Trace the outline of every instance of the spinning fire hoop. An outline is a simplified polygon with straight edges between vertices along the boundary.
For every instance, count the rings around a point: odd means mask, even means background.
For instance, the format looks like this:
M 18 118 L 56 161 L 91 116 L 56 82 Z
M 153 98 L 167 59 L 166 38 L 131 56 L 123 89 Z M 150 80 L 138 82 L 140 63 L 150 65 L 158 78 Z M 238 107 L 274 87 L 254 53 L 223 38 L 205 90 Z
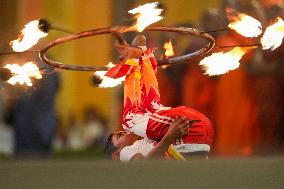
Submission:
M 94 75 L 98 76 L 100 80 L 108 80 L 108 83 L 116 83 L 109 85 L 105 85 L 106 87 L 119 85 L 123 80 L 109 80 L 105 75 L 106 71 L 115 65 L 110 64 L 106 66 L 85 66 L 71 65 L 54 61 L 45 56 L 47 51 L 55 46 L 63 43 L 97 35 L 111 34 L 117 39 L 120 44 L 128 45 L 123 38 L 122 34 L 130 32 L 140 32 L 144 31 L 151 32 L 171 32 L 199 37 L 205 39 L 208 43 L 202 48 L 192 53 L 178 56 L 174 56 L 172 44 L 170 40 L 164 44 L 165 52 L 164 59 L 157 60 L 158 66 L 168 65 L 172 65 L 176 63 L 183 62 L 197 58 L 203 58 L 199 64 L 208 76 L 224 74 L 239 67 L 240 61 L 245 54 L 251 50 L 256 48 L 260 48 L 273 51 L 281 45 L 284 37 L 284 20 L 279 17 L 275 18 L 275 21 L 263 31 L 262 24 L 256 19 L 243 13 L 240 13 L 230 8 L 226 8 L 227 17 L 230 22 L 227 28 L 215 29 L 208 31 L 200 31 L 196 29 L 183 27 L 159 26 L 149 26 L 162 19 L 161 13 L 163 10 L 157 6 L 160 5 L 156 2 L 142 5 L 127 12 L 133 14 L 136 21 L 135 25 L 125 26 L 117 26 L 100 28 L 74 33 L 56 26 L 52 25 L 47 21 L 43 19 L 31 21 L 25 26 L 19 35 L 18 39 L 11 41 L 10 44 L 14 52 L 0 53 L 4 56 L 23 53 L 38 53 L 40 58 L 44 63 L 53 67 L 53 68 L 78 71 L 95 71 Z M 13 85 L 16 83 L 32 85 L 31 78 L 36 79 L 40 79 L 40 73 L 45 74 L 44 68 L 38 69 L 35 64 L 29 62 L 21 66 L 17 64 L 13 64 L 7 63 L 4 67 L 0 69 L 0 78 L 5 81 Z M 254 44 L 242 44 L 231 46 L 218 46 L 214 48 L 215 44 L 215 39 L 209 34 L 211 33 L 233 30 L 246 38 L 256 38 Z M 32 46 L 36 45 L 40 39 L 47 36 L 50 30 L 56 30 L 68 34 L 64 37 L 60 37 L 49 43 L 42 48 L 34 51 L 29 50 Z M 204 56 L 211 52 L 213 48 L 217 51 L 206 57 Z M 221 50 L 225 48 L 232 48 L 231 50 L 223 52 Z
M 95 66 L 78 66 L 65 64 L 61 63 L 48 59 L 45 55 L 47 51 L 51 48 L 55 46 L 69 41 L 76 40 L 81 38 L 90 37 L 95 35 L 112 34 L 118 39 L 119 43 L 124 43 L 124 41 L 120 34 L 128 32 L 135 32 L 135 31 L 126 26 L 114 26 L 116 27 L 102 28 L 85 31 L 70 35 L 59 38 L 48 44 L 39 51 L 39 55 L 42 61 L 51 66 L 62 69 L 80 71 L 105 71 L 109 69 L 109 68 L 105 66 L 101 67 Z M 197 57 L 203 56 L 212 50 L 215 44 L 215 40 L 210 34 L 198 31 L 198 30 L 190 28 L 177 27 L 157 26 L 153 26 L 145 29 L 144 31 L 150 31 L 150 32 L 154 31 L 175 32 L 184 34 L 188 34 L 200 37 L 208 40 L 208 44 L 202 48 L 195 52 L 188 54 L 166 59 L 157 60 L 159 66 L 166 65 L 186 61 L 190 59 L 193 59 Z

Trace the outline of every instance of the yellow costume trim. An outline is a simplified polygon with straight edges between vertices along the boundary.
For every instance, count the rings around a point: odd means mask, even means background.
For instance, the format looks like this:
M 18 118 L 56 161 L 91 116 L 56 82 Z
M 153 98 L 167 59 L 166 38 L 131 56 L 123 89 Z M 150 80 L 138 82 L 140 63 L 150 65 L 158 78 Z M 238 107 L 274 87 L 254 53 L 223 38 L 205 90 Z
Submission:
M 181 160 L 185 161 L 186 160 L 183 155 L 174 148 L 173 145 L 170 145 L 168 149 L 168 153 L 176 160 Z
M 140 70 L 135 70 L 134 73 L 134 78 L 140 80 L 141 78 L 141 74 Z
M 126 60 L 125 64 L 132 66 L 139 66 L 139 59 L 136 59 L 132 58 L 127 60 Z

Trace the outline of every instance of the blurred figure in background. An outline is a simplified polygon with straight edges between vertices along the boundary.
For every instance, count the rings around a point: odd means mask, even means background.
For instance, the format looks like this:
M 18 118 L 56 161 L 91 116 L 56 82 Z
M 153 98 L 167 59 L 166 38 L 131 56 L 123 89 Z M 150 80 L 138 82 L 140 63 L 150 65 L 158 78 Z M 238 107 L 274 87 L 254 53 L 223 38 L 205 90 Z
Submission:
M 182 97 L 185 89 L 182 85 L 182 80 L 186 73 L 187 67 L 189 66 L 188 64 L 180 63 L 180 64 L 173 65 L 175 66 L 170 65 L 164 68 L 158 68 L 158 72 L 157 77 L 159 81 L 159 85 L 160 89 L 164 95 L 162 95 L 161 100 L 161 101 L 164 105 L 169 106 L 175 107 L 177 106 L 184 105 L 182 101 Z M 173 50 L 175 55 L 183 54 L 185 52 L 178 52 L 182 50 L 179 49 L 175 49 L 175 46 L 180 46 L 184 45 L 186 49 L 187 48 L 189 43 L 194 49 L 198 48 L 197 46 L 196 48 L 195 38 L 191 38 L 190 40 L 187 40 L 181 36 L 177 34 L 173 33 L 167 33 L 163 35 L 162 36 L 160 40 L 161 44 L 159 45 L 162 46 L 166 42 L 171 41 L 173 46 Z M 194 28 L 193 24 L 189 22 L 188 23 L 178 24 L 178 26 L 193 28 Z M 175 91 L 175 93 L 170 93 L 165 91 Z M 193 51 L 188 51 L 185 53 L 189 53 Z M 166 53 L 163 50 L 162 54 Z
M 50 72 L 47 74 L 43 74 L 43 78 L 39 80 L 34 81 L 33 86 L 24 91 L 14 103 L 11 113 L 11 123 L 14 129 L 14 137 L 15 143 L 14 152 L 15 158 L 45 158 L 50 156 L 52 148 L 52 139 L 55 133 L 56 125 L 55 99 L 59 86 L 59 78 L 57 73 L 51 68 L 47 68 L 46 72 Z M 33 59 L 37 61 L 38 68 L 45 67 L 48 65 L 43 64 L 35 54 Z
M 83 119 L 82 123 L 79 123 L 73 113 L 70 113 L 68 120 L 68 127 L 69 129 L 67 135 L 67 145 L 70 150 L 74 150 L 76 151 L 90 149 L 98 148 L 103 149 L 104 145 L 107 135 L 108 130 L 106 124 L 105 120 L 99 115 L 97 111 L 93 106 L 89 105 L 84 108 L 83 112 Z
M 96 109 L 92 106 L 88 106 L 84 108 L 83 126 L 83 133 L 82 137 L 85 144 L 87 148 L 99 147 L 103 149 L 104 145 L 107 135 L 107 129 L 106 124 L 103 118 L 97 113 Z
M 9 155 L 13 153 L 13 131 L 11 128 L 11 126 L 6 125 L 4 122 L 4 101 L 2 93 L 3 93 L 3 90 L 0 90 L 0 154 L 9 154 Z M 0 83 L 0 89 L 2 89 L 2 83 Z
M 260 142 L 258 145 L 257 152 L 262 155 L 272 154 L 276 154 L 284 150 L 284 88 L 284 66 L 283 62 L 284 54 L 284 46 L 283 44 L 273 51 L 267 50 L 260 50 L 256 51 L 255 55 L 248 66 L 248 70 L 255 78 L 255 86 L 258 93 L 256 98 L 258 105 L 258 116 L 260 132 Z M 265 9 L 266 17 L 266 26 L 270 25 L 279 15 L 282 19 L 284 15 L 283 2 L 277 1 L 272 1 L 262 1 Z
M 182 79 L 183 92 L 182 99 L 182 103 L 187 106 L 192 107 L 199 110 L 208 116 L 208 117 L 216 127 L 217 130 L 219 125 L 216 125 L 216 109 L 217 91 L 217 87 L 220 76 L 210 77 L 204 74 L 204 72 L 199 64 L 199 60 L 195 60 L 187 64 L 186 70 L 183 78 Z M 220 15 L 220 11 L 216 9 L 210 8 L 203 13 L 200 25 L 202 31 L 209 31 L 226 27 L 226 19 Z M 205 45 L 205 41 L 198 38 L 194 38 L 188 45 L 186 49 L 185 53 L 191 53 L 196 51 L 201 48 Z M 216 38 L 223 34 L 219 32 L 214 33 L 210 33 Z M 218 132 L 215 133 L 218 134 Z M 214 147 L 213 150 L 214 153 Z
M 85 148 L 84 141 L 83 143 L 82 137 L 83 129 L 82 125 L 78 123 L 77 119 L 74 113 L 70 112 L 68 116 L 67 123 L 68 130 L 66 136 L 67 134 L 67 148 L 71 150 L 81 150 Z
M 259 142 L 259 125 L 257 117 L 258 106 L 256 98 L 257 92 L 255 89 L 255 80 L 248 72 L 246 68 L 246 63 L 252 58 L 253 54 L 250 52 L 245 55 L 239 68 L 221 76 L 220 75 L 216 91 L 216 140 L 215 144 L 216 150 L 216 154 L 229 156 L 236 155 L 247 156 L 255 154 L 256 147 Z M 245 2 L 241 3 L 241 1 L 224 1 L 221 11 L 224 17 L 226 17 L 225 8 L 229 7 L 241 12 L 248 14 L 259 20 L 263 20 L 263 10 L 258 10 L 259 4 L 254 1 Z M 231 30 L 215 38 L 216 40 L 216 46 L 227 46 L 243 44 L 250 44 L 254 43 L 254 38 L 246 38 Z M 227 52 L 233 49 L 231 48 L 223 48 L 219 51 Z

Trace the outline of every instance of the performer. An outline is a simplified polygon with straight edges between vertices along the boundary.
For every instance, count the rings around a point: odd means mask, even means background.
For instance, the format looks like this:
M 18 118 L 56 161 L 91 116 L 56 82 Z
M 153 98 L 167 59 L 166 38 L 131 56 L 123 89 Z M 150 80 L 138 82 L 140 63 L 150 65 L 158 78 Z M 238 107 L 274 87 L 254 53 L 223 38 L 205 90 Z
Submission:
M 157 79 L 155 73 L 157 69 L 157 64 L 151 48 L 147 49 L 146 46 L 146 37 L 140 35 L 135 38 L 131 46 L 121 45 L 117 44 L 116 46 L 121 55 L 125 58 L 117 65 L 111 69 L 106 74 L 107 77 L 118 78 L 126 75 L 126 77 L 124 84 L 124 108 L 122 125 L 125 130 L 134 134 L 127 134 L 126 137 L 120 137 L 123 132 L 115 133 L 110 136 L 106 146 L 107 151 L 112 152 L 119 155 L 121 160 L 124 159 L 128 160 L 136 155 L 132 152 L 137 152 L 137 144 L 135 148 L 131 144 L 138 139 L 137 135 L 145 139 L 140 141 L 140 145 L 144 146 L 148 154 L 154 146 L 158 144 L 157 142 L 161 141 L 166 134 L 169 128 L 177 117 L 183 118 L 181 123 L 189 123 L 191 120 L 191 124 L 188 129 L 188 133 L 182 137 L 177 139 L 173 143 L 174 149 L 186 156 L 193 153 L 203 153 L 207 154 L 209 151 L 213 136 L 213 128 L 209 119 L 199 112 L 193 109 L 182 106 L 174 108 L 164 107 L 160 102 L 160 97 Z M 113 141 L 117 139 L 119 140 L 117 142 Z
M 169 148 L 169 147 L 173 142 L 174 140 L 179 138 L 187 134 L 188 134 L 188 129 L 189 125 L 186 117 L 181 118 L 176 118 L 171 124 L 167 132 L 160 142 L 156 142 L 146 138 L 142 138 L 126 131 L 119 131 L 110 135 L 109 139 L 107 141 L 105 152 L 109 155 L 115 160 L 128 161 L 136 159 L 140 159 L 156 157 L 160 157 L 169 158 L 169 154 L 165 153 Z M 183 157 L 175 157 L 176 159 L 180 159 Z

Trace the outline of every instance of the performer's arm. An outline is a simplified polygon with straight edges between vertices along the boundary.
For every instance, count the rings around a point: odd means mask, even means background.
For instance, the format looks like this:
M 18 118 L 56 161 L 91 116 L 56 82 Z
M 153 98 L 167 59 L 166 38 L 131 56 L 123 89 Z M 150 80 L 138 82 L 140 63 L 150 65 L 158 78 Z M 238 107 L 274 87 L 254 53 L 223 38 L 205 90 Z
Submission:
M 143 45 L 146 49 L 146 37 L 143 35 L 137 35 L 133 41 L 131 46 L 123 44 L 116 44 L 116 48 L 121 55 L 125 60 L 134 59 L 140 59 L 140 64 L 139 69 L 134 73 L 131 74 L 135 77 L 128 77 L 125 82 L 125 100 L 128 96 L 133 102 L 133 94 L 139 93 L 140 95 L 137 96 L 139 102 L 139 106 L 143 107 L 145 109 L 149 109 L 151 112 L 152 106 L 151 102 L 160 103 L 160 97 L 157 80 L 156 76 L 155 71 L 157 67 L 157 63 L 151 49 L 146 50 L 142 50 Z M 136 86 L 139 85 L 139 91 L 134 92 Z M 138 81 L 135 79 L 130 79 L 139 77 Z
M 143 53 L 142 49 L 138 47 L 126 45 L 118 44 L 118 42 L 115 46 L 118 51 L 124 59 L 136 58 L 139 59 Z
M 187 134 L 188 134 L 189 121 L 188 121 L 186 117 L 181 117 L 183 118 L 176 118 L 171 124 L 169 129 L 165 135 L 159 143 L 145 156 L 144 156 L 140 153 L 135 154 L 131 159 L 131 160 L 146 159 L 156 157 L 163 157 L 164 154 L 175 139 L 179 138 Z

